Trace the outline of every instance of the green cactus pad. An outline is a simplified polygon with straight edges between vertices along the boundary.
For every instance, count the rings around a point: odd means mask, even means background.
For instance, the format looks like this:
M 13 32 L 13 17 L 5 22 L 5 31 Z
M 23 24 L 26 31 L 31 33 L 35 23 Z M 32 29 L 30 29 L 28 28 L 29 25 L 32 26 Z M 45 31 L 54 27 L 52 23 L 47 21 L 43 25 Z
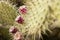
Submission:
M 55 1 L 57 0 L 23 0 L 23 2 L 27 8 L 27 13 L 25 15 L 21 14 L 21 15 L 24 19 L 24 24 L 20 24 L 22 25 L 18 26 L 22 28 L 22 32 L 25 33 L 27 34 L 25 35 L 34 35 L 34 39 L 35 38 L 37 34 L 38 35 L 40 39 L 41 36 L 41 33 L 46 34 L 46 30 L 50 31 L 49 28 L 50 27 L 52 27 L 50 26 L 56 22 L 57 21 L 53 21 L 55 20 L 60 21 L 60 17 L 59 19 L 60 15 L 60 7 L 59 9 L 60 5 L 60 0 Z
M 4 1 L 0 1 L 0 23 L 6 25 L 13 25 L 15 19 L 18 14 L 17 11 L 14 6 L 9 3 Z
M 12 40 L 12 36 L 13 35 L 9 34 L 9 30 L 6 28 L 0 27 L 0 40 Z

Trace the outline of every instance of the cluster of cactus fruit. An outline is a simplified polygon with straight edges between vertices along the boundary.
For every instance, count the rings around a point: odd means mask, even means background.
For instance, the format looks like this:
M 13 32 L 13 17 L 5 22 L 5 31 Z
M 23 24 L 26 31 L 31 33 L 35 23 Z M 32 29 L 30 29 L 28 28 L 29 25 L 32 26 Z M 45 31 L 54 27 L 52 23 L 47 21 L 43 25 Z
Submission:
M 9 30 L 9 32 L 13 34 L 13 40 L 33 40 L 37 39 L 40 40 L 37 38 L 42 38 L 42 34 L 46 34 L 46 30 L 50 32 L 51 32 L 50 27 L 53 28 L 56 26 L 60 27 L 59 22 L 60 24 L 60 17 L 59 19 L 60 15 L 60 7 L 59 9 L 60 5 L 60 0 L 55 1 L 57 0 L 24 0 L 22 1 L 24 5 L 23 5 L 18 8 L 18 12 L 17 9 L 17 7 L 15 7 L 7 2 L 5 1 L 0 1 L 0 23 L 3 25 L 7 25 L 12 26 Z M 16 27 L 15 28 L 15 26 L 16 26 Z M 25 36 L 25 37 L 24 38 L 24 36 Z
M 23 38 L 22 34 L 16 27 L 12 26 L 9 30 L 9 32 L 13 34 L 13 40 L 22 40 Z

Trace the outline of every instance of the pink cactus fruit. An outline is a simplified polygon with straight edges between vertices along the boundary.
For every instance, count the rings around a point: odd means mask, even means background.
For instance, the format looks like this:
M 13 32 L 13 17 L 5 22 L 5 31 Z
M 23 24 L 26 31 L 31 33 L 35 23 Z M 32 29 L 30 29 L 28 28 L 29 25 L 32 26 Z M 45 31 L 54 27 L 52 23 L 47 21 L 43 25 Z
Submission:
M 16 17 L 15 21 L 21 24 L 22 24 L 24 20 L 20 15 Z
M 21 6 L 20 6 L 18 10 L 20 11 L 18 12 L 24 14 L 27 13 L 27 9 L 25 5 Z
M 9 30 L 9 32 L 15 34 L 18 30 L 16 27 L 12 26 Z
M 22 40 L 23 38 L 22 33 L 18 32 L 16 32 L 16 34 L 14 36 L 14 40 Z

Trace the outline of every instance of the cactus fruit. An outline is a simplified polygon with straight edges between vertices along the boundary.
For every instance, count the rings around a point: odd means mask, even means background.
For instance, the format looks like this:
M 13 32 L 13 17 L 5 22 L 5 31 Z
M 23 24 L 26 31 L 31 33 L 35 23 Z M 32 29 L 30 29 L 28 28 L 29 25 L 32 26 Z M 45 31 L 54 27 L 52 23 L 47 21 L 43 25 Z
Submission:
M 25 21 L 24 20 L 20 15 L 16 17 L 15 21 L 21 24 Z
M 21 15 L 24 19 L 24 23 L 19 26 L 22 27 L 22 32 L 26 34 L 27 36 L 25 37 L 28 37 L 28 35 L 34 35 L 34 40 L 37 34 L 38 36 L 39 34 L 39 39 L 41 37 L 41 33 L 46 34 L 46 30 L 50 31 L 49 27 L 53 26 L 54 22 L 58 23 L 55 21 L 59 21 L 60 23 L 60 17 L 59 19 L 60 15 L 60 7 L 59 9 L 60 5 L 60 0 L 55 1 L 57 0 L 23 0 L 23 2 L 27 9 L 27 13 L 25 15 L 21 14 Z M 33 40 L 32 38 L 31 40 Z M 57 25 L 56 24 L 56 26 L 57 26 Z
M 16 7 L 9 3 L 5 1 L 0 1 L 0 23 L 4 25 L 13 25 L 14 23 L 15 18 L 18 14 L 17 9 L 16 11 Z
M 20 13 L 24 14 L 27 13 L 27 8 L 23 5 L 24 6 L 20 6 L 19 10 L 19 14 Z
M 22 33 L 18 32 L 16 32 L 16 34 L 14 36 L 14 40 L 22 40 L 23 38 Z
M 18 30 L 16 27 L 12 26 L 9 30 L 10 33 L 15 34 Z

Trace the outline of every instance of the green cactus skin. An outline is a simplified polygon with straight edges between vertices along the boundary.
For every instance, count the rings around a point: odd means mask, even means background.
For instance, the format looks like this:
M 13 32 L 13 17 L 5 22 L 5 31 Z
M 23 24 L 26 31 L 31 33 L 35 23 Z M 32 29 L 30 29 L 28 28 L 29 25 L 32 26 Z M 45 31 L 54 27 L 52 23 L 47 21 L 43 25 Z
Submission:
M 13 5 L 9 3 L 4 1 L 0 1 L 0 23 L 4 25 L 13 25 L 14 23 L 15 18 L 18 14 L 16 9 Z
M 59 18 L 60 16 L 60 10 L 59 12 L 60 8 L 59 9 L 60 5 L 60 0 L 55 1 L 57 0 L 23 0 L 23 2 L 27 8 L 27 13 L 25 15 L 21 14 L 21 15 L 24 19 L 24 24 L 22 24 L 18 25 L 22 28 L 22 32 L 25 33 L 26 33 L 27 37 L 29 35 L 34 35 L 34 38 L 30 40 L 35 40 L 36 35 L 38 35 L 40 39 L 41 35 L 41 33 L 46 34 L 45 30 L 46 32 L 46 30 L 50 31 L 49 28 L 52 24 L 54 24 L 55 21 L 53 20 L 55 20 L 60 21 L 60 20 L 59 20 L 60 18 Z M 57 15 L 59 14 L 59 16 Z
M 12 35 L 10 34 L 8 29 L 3 27 L 0 27 L 0 40 L 12 40 Z

